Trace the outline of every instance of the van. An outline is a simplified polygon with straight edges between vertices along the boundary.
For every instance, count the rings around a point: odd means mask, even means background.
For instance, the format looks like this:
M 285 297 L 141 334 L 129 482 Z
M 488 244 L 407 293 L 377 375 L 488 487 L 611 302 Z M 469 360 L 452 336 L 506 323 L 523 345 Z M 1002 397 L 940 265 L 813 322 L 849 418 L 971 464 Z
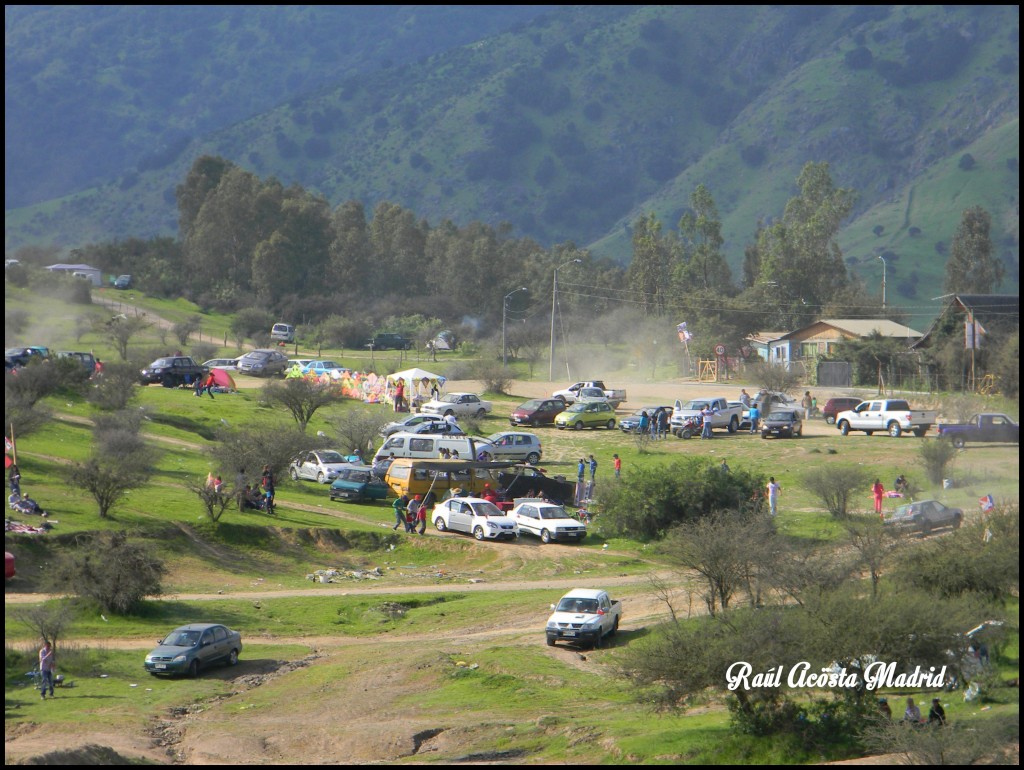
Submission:
M 101 279 L 99 275 L 95 273 L 84 271 L 74 271 L 72 274 L 73 277 L 83 279 L 87 281 L 92 285 L 97 287 L 101 285 Z
M 281 342 L 290 343 L 294 342 L 295 338 L 295 327 L 289 324 L 283 323 L 275 323 L 272 328 L 271 335 L 272 340 Z
M 409 458 L 431 460 L 440 459 L 440 451 L 443 447 L 451 452 L 457 452 L 461 460 L 475 460 L 481 451 L 491 451 L 493 457 L 493 448 L 488 440 L 465 435 L 453 436 L 422 434 L 399 432 L 389 437 L 377 451 L 373 459 L 374 463 L 387 458 L 392 454 L 397 458 Z
M 431 467 L 437 464 L 437 460 L 421 460 L 402 458 L 392 462 L 385 474 L 385 482 L 395 496 L 407 495 L 410 499 L 416 495 L 425 495 L 432 490 L 439 500 L 451 489 L 459 489 L 474 494 L 482 492 L 486 483 L 496 488 L 497 482 L 486 468 L 469 468 L 469 461 L 443 461 L 446 466 L 451 467 L 453 463 L 466 462 L 467 468 L 448 471 L 435 470 Z

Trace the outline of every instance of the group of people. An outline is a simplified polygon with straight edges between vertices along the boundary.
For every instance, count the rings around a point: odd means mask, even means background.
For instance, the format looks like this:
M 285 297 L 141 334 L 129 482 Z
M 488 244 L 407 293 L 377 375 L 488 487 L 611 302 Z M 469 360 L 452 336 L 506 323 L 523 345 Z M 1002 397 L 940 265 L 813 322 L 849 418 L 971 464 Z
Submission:
M 874 502 L 874 510 L 880 517 L 884 519 L 884 514 L 882 502 L 887 493 L 879 477 L 876 479 L 871 489 Z M 895 496 L 901 497 L 909 495 L 909 483 L 904 474 L 901 473 L 896 479 L 894 483 L 894 490 Z
M 396 521 L 392 531 L 396 531 L 400 527 L 404 527 L 406 533 L 417 533 L 421 535 L 425 534 L 427 514 L 436 502 L 436 495 L 431 491 L 424 496 L 417 494 L 411 499 L 406 495 L 400 495 L 392 504 Z
M 641 412 L 641 416 L 637 428 L 638 434 L 649 434 L 652 440 L 663 440 L 668 437 L 670 416 L 667 409 L 659 406 L 649 415 L 646 410 Z
M 12 463 L 9 472 L 9 480 L 10 494 L 8 498 L 9 508 L 17 513 L 25 515 L 35 515 L 46 517 L 47 513 L 38 502 L 22 492 L 20 484 L 21 476 L 17 463 Z
M 946 726 L 946 714 L 938 696 L 932 699 L 928 715 L 927 722 L 923 719 L 921 709 L 917 706 L 913 697 L 908 697 L 905 711 L 901 723 L 915 725 L 927 724 L 937 726 Z M 881 715 L 887 719 L 892 721 L 892 711 L 887 699 L 883 697 L 879 699 L 879 708 Z
M 214 398 L 213 391 L 216 384 L 215 377 L 212 371 L 205 377 L 201 376 L 197 377 L 194 382 L 194 396 L 201 397 L 204 391 L 213 399 Z

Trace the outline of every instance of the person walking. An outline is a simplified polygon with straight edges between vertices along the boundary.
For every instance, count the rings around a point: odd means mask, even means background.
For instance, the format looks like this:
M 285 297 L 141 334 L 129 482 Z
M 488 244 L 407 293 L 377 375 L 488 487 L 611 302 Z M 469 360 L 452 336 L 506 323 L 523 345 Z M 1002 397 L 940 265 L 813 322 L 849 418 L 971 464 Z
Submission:
M 45 640 L 43 646 L 39 651 L 40 688 L 41 692 L 41 699 L 45 701 L 47 689 L 49 689 L 50 698 L 54 697 L 54 682 L 55 660 L 55 653 L 49 641 Z
M 275 485 L 273 474 L 268 464 L 263 467 L 261 483 L 265 494 L 265 509 L 268 514 L 274 514 L 274 509 Z
M 428 509 L 428 504 L 426 500 L 420 502 L 416 515 L 416 522 L 419 528 L 417 533 L 421 536 L 425 534 Z
M 758 426 L 760 418 L 760 411 L 756 402 L 754 402 L 751 406 L 748 413 L 750 421 L 750 434 L 754 434 L 758 432 Z
M 884 519 L 882 504 L 884 493 L 884 487 L 880 479 L 877 478 L 872 487 L 872 492 L 874 500 L 874 508 L 876 513 L 879 514 L 880 518 Z
M 415 495 L 412 501 L 408 503 L 406 511 L 406 519 L 405 524 L 407 533 L 414 533 L 421 505 L 422 497 L 419 495 Z
M 395 515 L 395 524 L 392 531 L 397 531 L 398 528 L 405 525 L 406 517 L 406 511 L 409 501 L 408 495 L 402 495 L 396 499 L 392 505 Z
M 813 399 L 809 391 L 806 391 L 800 403 L 802 408 L 804 411 L 804 419 L 808 421 L 811 417 L 813 403 Z
M 621 469 L 622 463 L 621 459 L 618 454 L 613 454 L 613 467 L 616 480 L 621 478 Z
M 203 388 L 207 393 L 211 399 L 214 399 L 213 389 L 216 384 L 215 377 L 211 371 L 205 380 Z
M 781 486 L 776 481 L 774 477 L 770 477 L 769 482 L 766 487 L 766 493 L 768 498 L 770 510 L 770 514 L 773 518 L 777 516 L 778 497 L 781 490 Z

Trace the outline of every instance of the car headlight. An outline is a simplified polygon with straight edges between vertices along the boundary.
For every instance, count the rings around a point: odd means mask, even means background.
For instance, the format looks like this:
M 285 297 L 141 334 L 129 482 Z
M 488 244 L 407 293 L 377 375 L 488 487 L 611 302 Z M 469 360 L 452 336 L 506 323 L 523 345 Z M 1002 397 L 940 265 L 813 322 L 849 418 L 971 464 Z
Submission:
M 184 663 L 187 659 L 187 654 L 181 654 L 172 659 L 172 663 Z
M 548 629 L 557 629 L 558 627 L 556 622 L 552 621 L 548 621 L 546 625 L 547 630 Z
M 151 654 L 147 654 L 145 658 L 145 663 L 152 663 L 153 658 Z

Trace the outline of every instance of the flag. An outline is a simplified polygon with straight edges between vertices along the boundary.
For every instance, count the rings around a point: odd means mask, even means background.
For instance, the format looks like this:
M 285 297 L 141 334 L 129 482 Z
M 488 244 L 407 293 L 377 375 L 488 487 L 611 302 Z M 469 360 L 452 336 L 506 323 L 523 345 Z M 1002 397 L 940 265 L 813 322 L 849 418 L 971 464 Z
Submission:
M 683 322 L 677 325 L 677 331 L 681 342 L 685 343 L 693 338 L 691 333 L 687 329 L 687 322 Z
M 979 321 L 969 319 L 965 321 L 965 349 L 981 349 L 982 345 L 983 339 L 987 332 Z
M 979 499 L 980 506 L 982 511 L 985 512 L 992 510 L 994 507 L 994 500 L 991 494 L 983 497 Z
M 5 435 L 5 452 L 11 452 L 14 446 L 10 439 Z

